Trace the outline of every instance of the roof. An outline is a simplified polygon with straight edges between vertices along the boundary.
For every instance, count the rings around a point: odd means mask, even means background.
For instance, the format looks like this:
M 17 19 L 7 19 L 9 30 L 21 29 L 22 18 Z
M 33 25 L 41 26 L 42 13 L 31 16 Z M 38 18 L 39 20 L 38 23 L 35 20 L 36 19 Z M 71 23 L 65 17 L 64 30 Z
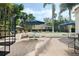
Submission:
M 64 26 L 71 25 L 75 25 L 75 22 L 68 22 L 70 23 L 65 23 L 58 25 L 60 26 Z
M 31 21 L 26 21 L 27 24 L 35 25 L 44 24 L 46 22 L 35 20 L 29 20 Z

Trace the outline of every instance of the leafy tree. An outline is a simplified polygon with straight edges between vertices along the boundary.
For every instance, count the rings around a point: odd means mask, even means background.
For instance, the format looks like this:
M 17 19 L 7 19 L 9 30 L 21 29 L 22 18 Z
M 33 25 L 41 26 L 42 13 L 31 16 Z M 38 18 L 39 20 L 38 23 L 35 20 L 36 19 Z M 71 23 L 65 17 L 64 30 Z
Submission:
M 19 25 L 21 21 L 19 20 L 21 19 L 17 19 L 16 21 L 16 25 Z
M 0 19 L 4 21 L 0 23 L 5 24 L 5 19 L 6 21 L 6 23 L 9 24 L 9 25 L 6 25 L 6 26 L 8 30 L 10 25 L 10 27 L 12 29 L 14 29 L 15 28 L 17 24 L 16 24 L 18 19 L 19 19 L 21 11 L 22 9 L 23 11 L 23 5 L 21 4 L 8 3 L 0 3 Z M 12 24 L 12 25 L 11 26 L 11 24 Z
M 31 20 L 35 20 L 35 16 L 34 18 L 33 14 L 28 14 L 28 20 L 30 21 Z
M 35 16 L 32 14 L 28 14 L 28 18 L 27 21 L 35 20 Z M 30 24 L 28 25 L 27 23 L 28 27 L 27 25 L 28 29 L 32 29 L 32 26 L 34 26 Z
M 26 21 L 28 21 L 35 20 L 35 16 L 34 18 L 33 14 L 28 14 L 24 12 L 22 12 L 21 15 L 20 19 L 22 19 L 20 24 L 23 28 L 24 27 L 25 30 L 30 28 L 31 30 L 32 26 L 32 25 L 26 23 Z
M 49 18 L 44 18 L 44 21 L 46 25 L 51 26 L 52 26 L 52 22 L 50 21 L 53 21 Z

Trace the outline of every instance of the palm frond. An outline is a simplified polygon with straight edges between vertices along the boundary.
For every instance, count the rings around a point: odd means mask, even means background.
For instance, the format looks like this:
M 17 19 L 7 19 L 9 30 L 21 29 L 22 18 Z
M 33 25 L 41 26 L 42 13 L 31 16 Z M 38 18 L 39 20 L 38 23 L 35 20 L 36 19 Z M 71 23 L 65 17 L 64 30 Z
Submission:
M 67 6 L 66 3 L 62 3 L 61 5 L 60 3 L 60 13 L 59 11 L 60 14 L 66 10 L 67 10 Z
M 72 10 L 72 9 L 74 6 L 79 4 L 79 3 L 63 3 L 61 4 L 60 5 L 60 14 L 66 10 L 68 10 L 66 9 Z
M 52 4 L 50 3 L 44 3 L 43 5 L 44 9 L 47 4 Z
M 48 3 L 44 3 L 43 5 L 44 9 L 45 7 L 47 4 Z

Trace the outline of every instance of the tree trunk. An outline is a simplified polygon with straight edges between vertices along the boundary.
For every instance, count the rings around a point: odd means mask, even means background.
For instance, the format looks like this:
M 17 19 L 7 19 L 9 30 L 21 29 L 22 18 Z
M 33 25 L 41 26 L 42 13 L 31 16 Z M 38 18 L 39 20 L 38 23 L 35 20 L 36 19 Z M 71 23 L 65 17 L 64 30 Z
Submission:
M 69 9 L 69 19 L 71 22 L 71 9 Z M 71 30 L 71 26 L 69 26 L 69 36 L 70 38 Z
M 54 4 L 52 4 L 52 32 L 54 32 Z
M 69 9 L 69 20 L 71 20 L 71 9 Z

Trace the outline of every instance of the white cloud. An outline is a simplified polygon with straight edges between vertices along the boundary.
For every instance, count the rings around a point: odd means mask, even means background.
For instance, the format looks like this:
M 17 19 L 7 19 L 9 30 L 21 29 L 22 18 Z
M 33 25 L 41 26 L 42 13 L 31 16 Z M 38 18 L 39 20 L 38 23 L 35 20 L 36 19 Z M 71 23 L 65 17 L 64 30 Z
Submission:
M 39 10 L 33 10 L 29 8 L 27 8 L 22 11 L 25 12 L 28 14 L 32 13 L 36 18 L 36 20 L 44 20 L 42 19 L 48 17 L 51 18 L 51 9 L 47 9 Z
M 29 14 L 29 13 L 33 13 L 34 15 L 34 11 L 28 8 L 25 9 L 21 12 L 25 12 Z

